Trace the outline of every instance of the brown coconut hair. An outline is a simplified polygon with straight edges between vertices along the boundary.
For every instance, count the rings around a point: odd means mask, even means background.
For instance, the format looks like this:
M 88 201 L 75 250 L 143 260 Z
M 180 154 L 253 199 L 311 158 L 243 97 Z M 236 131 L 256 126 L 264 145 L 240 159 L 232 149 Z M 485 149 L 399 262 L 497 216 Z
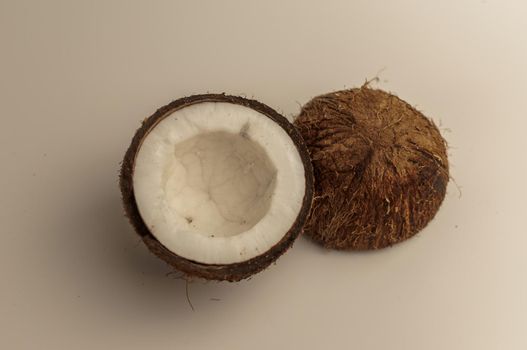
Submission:
M 383 248 L 402 241 L 416 234 L 432 220 L 444 199 L 449 178 L 449 168 L 446 143 L 433 121 L 395 95 L 376 89 L 372 89 L 365 85 L 361 88 L 339 91 L 316 97 L 304 106 L 295 122 L 308 147 L 313 164 L 315 177 L 315 195 L 311 213 L 304 231 L 315 241 L 328 248 L 362 250 Z

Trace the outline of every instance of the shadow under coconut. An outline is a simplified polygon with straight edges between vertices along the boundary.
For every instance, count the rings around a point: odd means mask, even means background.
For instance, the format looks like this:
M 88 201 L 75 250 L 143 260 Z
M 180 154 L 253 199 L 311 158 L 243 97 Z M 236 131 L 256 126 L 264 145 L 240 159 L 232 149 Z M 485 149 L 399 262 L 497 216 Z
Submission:
M 164 318 L 171 321 L 178 318 L 188 317 L 188 313 L 207 309 L 225 299 L 234 300 L 238 303 L 249 297 L 247 282 L 235 283 L 208 281 L 201 280 L 188 282 L 176 271 L 149 252 L 124 215 L 119 191 L 116 183 L 112 183 L 93 192 L 90 198 L 85 198 L 87 207 L 79 212 L 85 213 L 75 221 L 91 227 L 91 236 L 80 239 L 78 243 L 93 257 L 89 265 L 81 268 L 92 271 L 82 277 L 93 279 L 86 282 L 100 285 L 102 283 L 107 293 L 101 293 L 101 288 L 96 288 L 97 298 L 104 299 L 94 307 L 102 306 L 108 313 L 108 307 L 116 312 L 131 313 L 135 316 L 140 315 L 143 322 L 153 319 L 158 322 Z

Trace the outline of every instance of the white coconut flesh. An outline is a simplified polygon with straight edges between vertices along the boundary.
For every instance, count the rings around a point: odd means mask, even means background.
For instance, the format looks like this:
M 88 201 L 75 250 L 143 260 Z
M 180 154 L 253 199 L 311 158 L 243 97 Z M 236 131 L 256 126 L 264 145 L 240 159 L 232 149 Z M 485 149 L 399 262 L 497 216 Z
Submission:
M 240 105 L 222 102 L 204 102 L 190 105 L 172 112 L 151 129 L 144 139 L 136 156 L 133 180 L 135 198 L 141 217 L 155 238 L 173 253 L 190 260 L 206 264 L 228 264 L 246 261 L 266 252 L 279 242 L 291 228 L 300 212 L 306 188 L 304 165 L 293 141 L 280 125 L 258 111 Z

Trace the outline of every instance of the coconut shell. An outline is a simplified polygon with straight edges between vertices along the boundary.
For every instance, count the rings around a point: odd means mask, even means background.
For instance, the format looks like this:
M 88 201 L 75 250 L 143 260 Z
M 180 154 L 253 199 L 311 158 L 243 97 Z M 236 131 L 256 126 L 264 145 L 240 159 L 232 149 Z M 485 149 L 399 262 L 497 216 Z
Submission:
M 305 105 L 295 122 L 307 145 L 312 159 L 315 177 L 315 195 L 311 213 L 304 230 L 307 235 L 325 247 L 335 249 L 364 250 L 383 248 L 405 240 L 423 229 L 434 217 L 444 199 L 449 178 L 449 168 L 446 143 L 435 124 L 412 106 L 392 94 L 365 86 L 360 88 L 330 93 L 315 98 Z
M 268 106 L 257 101 L 240 97 L 221 94 L 204 94 L 181 98 L 159 109 L 151 116 L 143 121 L 142 125 L 135 134 L 123 160 L 120 175 L 120 186 L 125 213 L 137 233 L 151 252 L 163 260 L 172 267 L 190 277 L 195 277 L 213 280 L 239 281 L 263 270 L 289 249 L 302 230 L 304 224 L 308 216 L 313 196 L 313 172 L 308 152 L 301 136 L 295 127 L 284 117 Z M 271 119 L 284 129 L 296 146 L 305 168 L 306 189 L 301 209 L 293 225 L 278 243 L 266 252 L 249 260 L 238 263 L 220 265 L 199 263 L 182 257 L 174 253 L 161 244 L 150 231 L 140 215 L 134 194 L 133 179 L 135 159 L 143 140 L 152 128 L 163 119 L 176 110 L 201 102 L 221 102 L 237 104 L 256 110 Z

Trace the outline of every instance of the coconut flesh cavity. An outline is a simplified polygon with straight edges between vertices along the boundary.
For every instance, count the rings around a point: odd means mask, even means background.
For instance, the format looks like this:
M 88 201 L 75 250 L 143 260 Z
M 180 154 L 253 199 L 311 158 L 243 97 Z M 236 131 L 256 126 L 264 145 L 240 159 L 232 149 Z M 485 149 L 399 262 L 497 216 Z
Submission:
M 126 211 L 137 231 L 151 250 L 174 267 L 188 274 L 211 279 L 239 280 L 265 268 L 288 248 L 300 232 L 308 213 L 312 194 L 312 171 L 307 151 L 299 134 L 287 120 L 269 107 L 255 101 L 238 97 L 219 95 L 199 95 L 178 100 L 162 108 L 145 121 L 137 133 L 125 157 L 121 174 L 121 187 Z

